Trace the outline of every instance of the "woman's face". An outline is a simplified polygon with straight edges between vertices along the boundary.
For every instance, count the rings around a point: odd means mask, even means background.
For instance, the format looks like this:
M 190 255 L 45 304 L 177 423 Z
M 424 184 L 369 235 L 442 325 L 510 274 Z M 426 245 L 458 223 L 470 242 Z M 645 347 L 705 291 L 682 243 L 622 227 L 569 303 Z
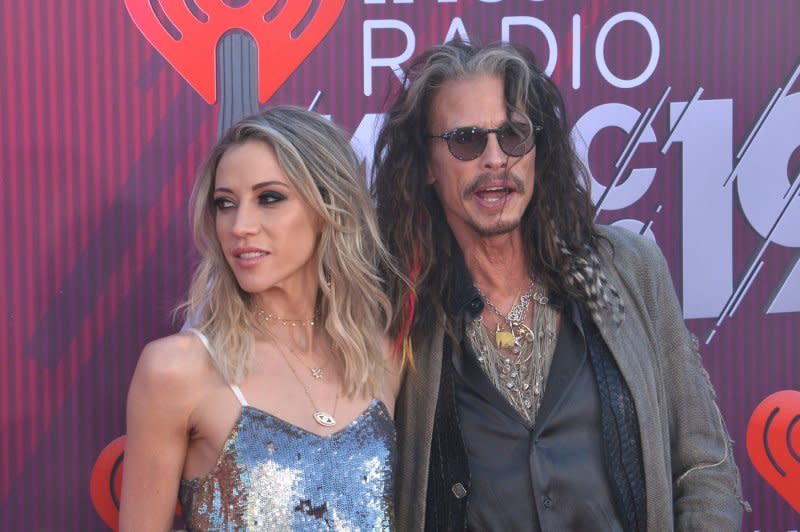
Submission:
M 316 283 L 316 261 L 315 256 L 321 224 L 319 218 L 291 183 L 278 163 L 274 150 L 268 144 L 258 141 L 249 141 L 227 149 L 217 166 L 213 196 L 216 209 L 216 234 L 226 258 L 242 290 L 257 295 L 273 288 L 281 288 L 288 291 L 307 289 L 310 283 Z

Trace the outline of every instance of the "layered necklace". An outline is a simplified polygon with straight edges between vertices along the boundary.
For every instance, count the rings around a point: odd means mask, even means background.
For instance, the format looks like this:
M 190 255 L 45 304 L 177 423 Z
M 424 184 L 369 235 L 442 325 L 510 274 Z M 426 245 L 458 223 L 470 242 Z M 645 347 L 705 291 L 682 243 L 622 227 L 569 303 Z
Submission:
M 316 313 L 312 318 L 295 319 L 285 318 L 270 314 L 259 308 L 258 315 L 267 322 L 276 322 L 281 325 L 290 327 L 307 326 L 313 327 L 316 323 L 317 317 Z M 312 363 L 310 367 L 303 358 L 290 348 L 291 352 L 310 373 L 313 378 L 319 380 L 324 379 L 324 366 L 314 366 L 313 361 L 309 353 L 309 358 Z
M 317 407 L 308 387 L 302 380 L 294 368 L 289 361 L 281 345 L 276 343 L 279 351 L 290 370 L 303 389 L 314 411 L 312 416 L 316 423 L 325 427 L 334 427 L 337 423 L 335 417 L 336 411 L 338 404 L 339 394 L 337 390 L 334 402 L 332 413 L 329 413 Z M 293 353 L 295 352 L 289 348 Z
M 334 427 L 337 423 L 335 417 L 338 404 L 339 394 L 337 390 L 334 402 L 332 413 L 326 411 L 318 408 L 308 387 L 298 374 L 294 367 L 290 362 L 287 356 L 283 345 L 277 342 L 275 344 L 284 361 L 302 388 L 312 407 L 313 411 L 312 417 L 317 424 L 324 427 Z M 285 326 L 293 327 L 304 326 L 309 326 L 313 328 L 317 319 L 316 315 L 309 319 L 292 319 L 284 318 L 266 313 L 263 309 L 259 309 L 258 314 L 267 322 L 273 321 Z M 284 346 L 291 352 L 310 373 L 315 380 L 322 380 L 324 376 L 323 372 L 324 366 L 314 366 L 312 361 L 312 366 L 309 366 L 301 356 L 290 346 Z M 309 342 L 309 359 L 311 359 L 311 353 L 313 352 L 311 340 Z M 312 341 L 313 339 L 313 329 L 312 331 Z
M 522 417 L 532 426 L 535 420 L 544 392 L 545 382 L 555 348 L 557 313 L 549 303 L 548 297 L 541 291 L 537 291 L 537 284 L 532 280 L 526 291 L 507 313 L 503 313 L 476 287 L 486 306 L 497 318 L 493 340 L 482 316 L 472 321 L 467 328 L 467 336 L 487 377 Z M 532 301 L 534 310 L 532 320 L 528 321 L 528 311 Z

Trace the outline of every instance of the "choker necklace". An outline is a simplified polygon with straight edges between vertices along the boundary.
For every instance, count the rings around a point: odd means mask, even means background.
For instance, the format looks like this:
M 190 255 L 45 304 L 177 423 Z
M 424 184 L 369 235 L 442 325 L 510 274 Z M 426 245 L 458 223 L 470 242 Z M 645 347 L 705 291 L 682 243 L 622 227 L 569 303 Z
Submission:
M 542 305 L 547 305 L 547 297 L 535 291 L 536 287 L 535 283 L 532 279 L 526 291 L 522 296 L 518 303 L 513 305 L 507 314 L 503 314 L 476 285 L 475 288 L 490 311 L 500 318 L 496 325 L 495 336 L 495 343 L 498 349 L 509 349 L 514 353 L 519 355 L 524 345 L 534 341 L 534 333 L 526 324 L 526 318 L 531 299 L 535 300 Z M 501 321 L 507 325 L 510 330 L 506 331 Z
M 318 317 L 316 313 L 311 318 L 295 319 L 285 318 L 275 315 L 270 314 L 259 307 L 258 313 L 266 322 L 275 321 L 285 326 L 295 327 L 302 326 L 314 326 Z
M 303 389 L 314 411 L 313 418 L 318 425 L 325 427 L 333 427 L 337 424 L 335 417 L 336 411 L 338 404 L 339 394 L 337 390 L 332 413 L 325 412 L 317 407 L 309 390 L 305 383 L 301 379 L 291 364 L 286 356 L 282 346 L 276 342 L 279 351 L 290 370 Z

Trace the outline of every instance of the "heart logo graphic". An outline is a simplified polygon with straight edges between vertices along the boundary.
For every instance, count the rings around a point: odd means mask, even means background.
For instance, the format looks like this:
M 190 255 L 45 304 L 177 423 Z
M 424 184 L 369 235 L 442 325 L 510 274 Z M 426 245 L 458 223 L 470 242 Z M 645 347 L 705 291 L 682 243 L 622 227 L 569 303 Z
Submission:
M 190 10 L 185 0 L 125 0 L 126 7 L 134 23 L 150 43 L 189 84 L 209 103 L 216 103 L 216 48 L 221 36 L 232 30 L 242 30 L 251 36 L 258 46 L 259 100 L 262 104 L 267 101 L 316 47 L 336 22 L 344 6 L 344 0 L 285 0 L 251 0 L 245 5 L 234 7 L 221 0 L 196 0 Z M 311 13 L 311 6 L 316 3 L 316 9 Z
M 90 480 L 90 497 L 94 507 L 101 519 L 113 530 L 117 530 L 118 526 L 122 471 L 122 465 L 126 435 L 118 437 L 108 444 L 101 452 L 92 470 Z
M 796 511 L 800 513 L 800 391 L 785 390 L 774 393 L 763 400 L 755 409 L 748 423 L 746 439 L 747 449 L 751 462 L 759 473 L 792 507 Z
M 116 532 L 119 528 L 119 513 L 121 494 L 121 486 L 123 471 L 123 462 L 126 439 L 126 435 L 122 435 L 111 441 L 100 453 L 92 469 L 90 479 L 90 497 L 95 510 L 108 527 Z M 180 504 L 176 502 L 175 515 L 180 515 L 181 511 Z

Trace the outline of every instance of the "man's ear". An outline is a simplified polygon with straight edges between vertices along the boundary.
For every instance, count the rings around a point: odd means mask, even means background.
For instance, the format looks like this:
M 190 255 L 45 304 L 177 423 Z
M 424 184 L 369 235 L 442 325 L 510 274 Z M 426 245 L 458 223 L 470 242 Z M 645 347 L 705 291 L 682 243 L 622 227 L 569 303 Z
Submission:
M 432 185 L 436 182 L 436 178 L 430 166 L 428 168 L 428 172 L 426 184 L 431 185 Z

